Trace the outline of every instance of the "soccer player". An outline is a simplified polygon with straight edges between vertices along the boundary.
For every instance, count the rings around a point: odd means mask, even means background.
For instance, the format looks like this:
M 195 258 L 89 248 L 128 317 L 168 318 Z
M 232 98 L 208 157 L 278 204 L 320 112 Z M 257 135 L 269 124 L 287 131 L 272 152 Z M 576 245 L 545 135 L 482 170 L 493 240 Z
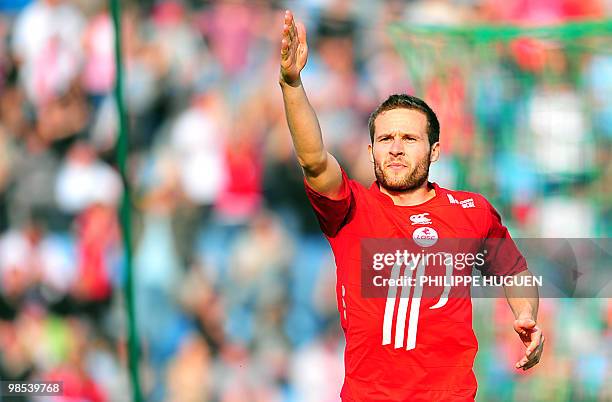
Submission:
M 279 81 L 282 91 L 287 121 L 298 160 L 304 172 L 306 192 L 334 254 L 337 267 L 337 302 L 346 342 L 345 357 L 345 378 L 341 396 L 343 402 L 373 401 L 474 401 L 477 383 L 472 369 L 478 345 L 472 327 L 472 308 L 470 297 L 447 299 L 442 303 L 419 298 L 414 292 L 407 297 L 364 297 L 361 292 L 360 241 L 367 238 L 413 239 L 421 244 L 445 238 L 501 239 L 505 242 L 502 250 L 487 258 L 482 274 L 497 276 L 531 276 L 524 259 L 514 244 L 495 209 L 479 194 L 448 190 L 428 181 L 429 166 L 439 158 L 439 124 L 435 114 L 423 100 L 407 95 L 392 95 L 373 112 L 369 121 L 371 144 L 367 147 L 377 180 L 367 189 L 349 178 L 334 157 L 326 151 L 316 115 L 308 100 L 299 75 L 307 61 L 308 49 L 304 25 L 295 21 L 291 12 L 287 11 L 284 17 Z M 517 286 L 505 285 L 504 290 L 509 304 L 515 316 L 514 327 L 525 347 L 525 355 L 516 363 L 515 368 L 526 370 L 538 363 L 543 350 L 544 336 L 537 324 L 538 296 L 537 289 L 519 292 Z

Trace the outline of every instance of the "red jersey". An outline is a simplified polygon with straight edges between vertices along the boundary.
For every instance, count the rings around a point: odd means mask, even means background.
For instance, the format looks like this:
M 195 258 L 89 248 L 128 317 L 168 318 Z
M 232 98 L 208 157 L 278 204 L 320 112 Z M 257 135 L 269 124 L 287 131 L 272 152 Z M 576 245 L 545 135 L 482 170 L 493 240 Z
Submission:
M 436 195 L 431 199 L 416 206 L 396 206 L 390 197 L 380 191 L 376 181 L 368 190 L 359 183 L 349 179 L 344 171 L 340 200 L 333 200 L 316 192 L 306 184 L 306 192 L 335 256 L 337 281 L 336 289 L 338 308 L 346 340 L 345 359 L 345 378 L 340 398 L 345 402 L 378 401 L 474 401 L 477 385 L 473 370 L 473 364 L 478 346 L 472 326 L 472 309 L 470 297 L 442 298 L 422 298 L 416 285 L 405 294 L 400 291 L 385 297 L 368 297 L 363 294 L 362 277 L 361 244 L 364 239 L 409 239 L 427 247 L 427 242 L 447 238 L 487 239 L 493 238 L 509 240 L 502 252 L 489 254 L 482 269 L 484 275 L 514 275 L 526 269 L 526 262 L 512 241 L 498 214 L 482 195 L 468 192 L 447 190 L 431 182 Z

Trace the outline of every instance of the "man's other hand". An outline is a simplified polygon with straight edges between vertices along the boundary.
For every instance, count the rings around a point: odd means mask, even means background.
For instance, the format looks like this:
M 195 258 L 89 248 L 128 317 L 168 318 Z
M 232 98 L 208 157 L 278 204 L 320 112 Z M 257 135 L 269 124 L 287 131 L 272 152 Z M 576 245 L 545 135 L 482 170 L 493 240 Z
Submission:
M 545 338 L 541 330 L 533 319 L 529 318 L 520 318 L 514 321 L 514 328 L 523 343 L 526 347 L 525 355 L 516 363 L 515 368 L 526 370 L 537 364 L 540 360 L 543 350 Z

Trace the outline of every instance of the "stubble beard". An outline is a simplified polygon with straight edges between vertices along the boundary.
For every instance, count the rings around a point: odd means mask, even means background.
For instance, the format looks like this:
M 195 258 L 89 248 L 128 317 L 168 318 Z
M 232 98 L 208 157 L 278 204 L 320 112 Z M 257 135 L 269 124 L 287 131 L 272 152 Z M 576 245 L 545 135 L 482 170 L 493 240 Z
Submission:
M 406 192 L 414 190 L 422 186 L 427 181 L 428 177 L 430 162 L 430 156 L 428 153 L 427 156 L 421 160 L 407 173 L 400 175 L 385 171 L 377 159 L 374 160 L 375 170 L 375 175 L 379 185 L 389 191 L 398 192 Z

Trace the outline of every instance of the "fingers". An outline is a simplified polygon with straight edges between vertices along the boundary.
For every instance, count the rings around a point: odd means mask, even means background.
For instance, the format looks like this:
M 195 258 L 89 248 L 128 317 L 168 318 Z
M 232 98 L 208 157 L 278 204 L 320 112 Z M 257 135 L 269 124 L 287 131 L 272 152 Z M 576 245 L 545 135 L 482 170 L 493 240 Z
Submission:
M 281 44 L 281 55 L 285 57 L 289 55 L 289 51 L 297 47 L 298 35 L 293 15 L 288 9 L 285 13 L 284 20 L 283 32 Z
M 286 9 L 284 17 L 285 21 L 285 24 L 289 26 L 290 24 L 291 26 L 291 22 L 293 19 L 293 15 L 291 11 Z
M 540 345 L 543 335 L 542 336 L 542 332 L 537 326 L 533 328 L 535 331 L 531 333 L 531 341 L 526 350 L 526 356 L 528 356 Z
M 539 357 L 536 359 L 531 360 L 521 368 L 525 371 L 533 367 L 534 366 L 539 363 L 540 359 Z
M 539 363 L 543 350 L 545 339 L 543 335 L 541 335 L 539 343 L 531 353 L 527 354 L 520 360 L 516 363 L 515 368 L 520 369 L 527 370 Z
M 528 361 L 524 364 L 522 368 L 523 370 L 527 370 L 538 364 L 541 358 L 541 356 L 543 348 L 543 344 L 540 344 L 537 349 L 537 352 L 533 353 L 530 357 Z
M 297 36 L 297 32 L 293 15 L 288 9 L 285 13 L 284 26 L 284 36 L 288 36 L 288 37 L 291 41 L 295 40 Z
M 527 363 L 529 359 L 525 356 L 519 360 L 515 365 L 515 368 L 519 369 L 520 368 L 521 368 Z
M 304 24 L 300 22 L 298 22 L 297 25 L 297 37 L 300 44 L 305 45 L 307 44 L 306 35 L 306 30 Z

